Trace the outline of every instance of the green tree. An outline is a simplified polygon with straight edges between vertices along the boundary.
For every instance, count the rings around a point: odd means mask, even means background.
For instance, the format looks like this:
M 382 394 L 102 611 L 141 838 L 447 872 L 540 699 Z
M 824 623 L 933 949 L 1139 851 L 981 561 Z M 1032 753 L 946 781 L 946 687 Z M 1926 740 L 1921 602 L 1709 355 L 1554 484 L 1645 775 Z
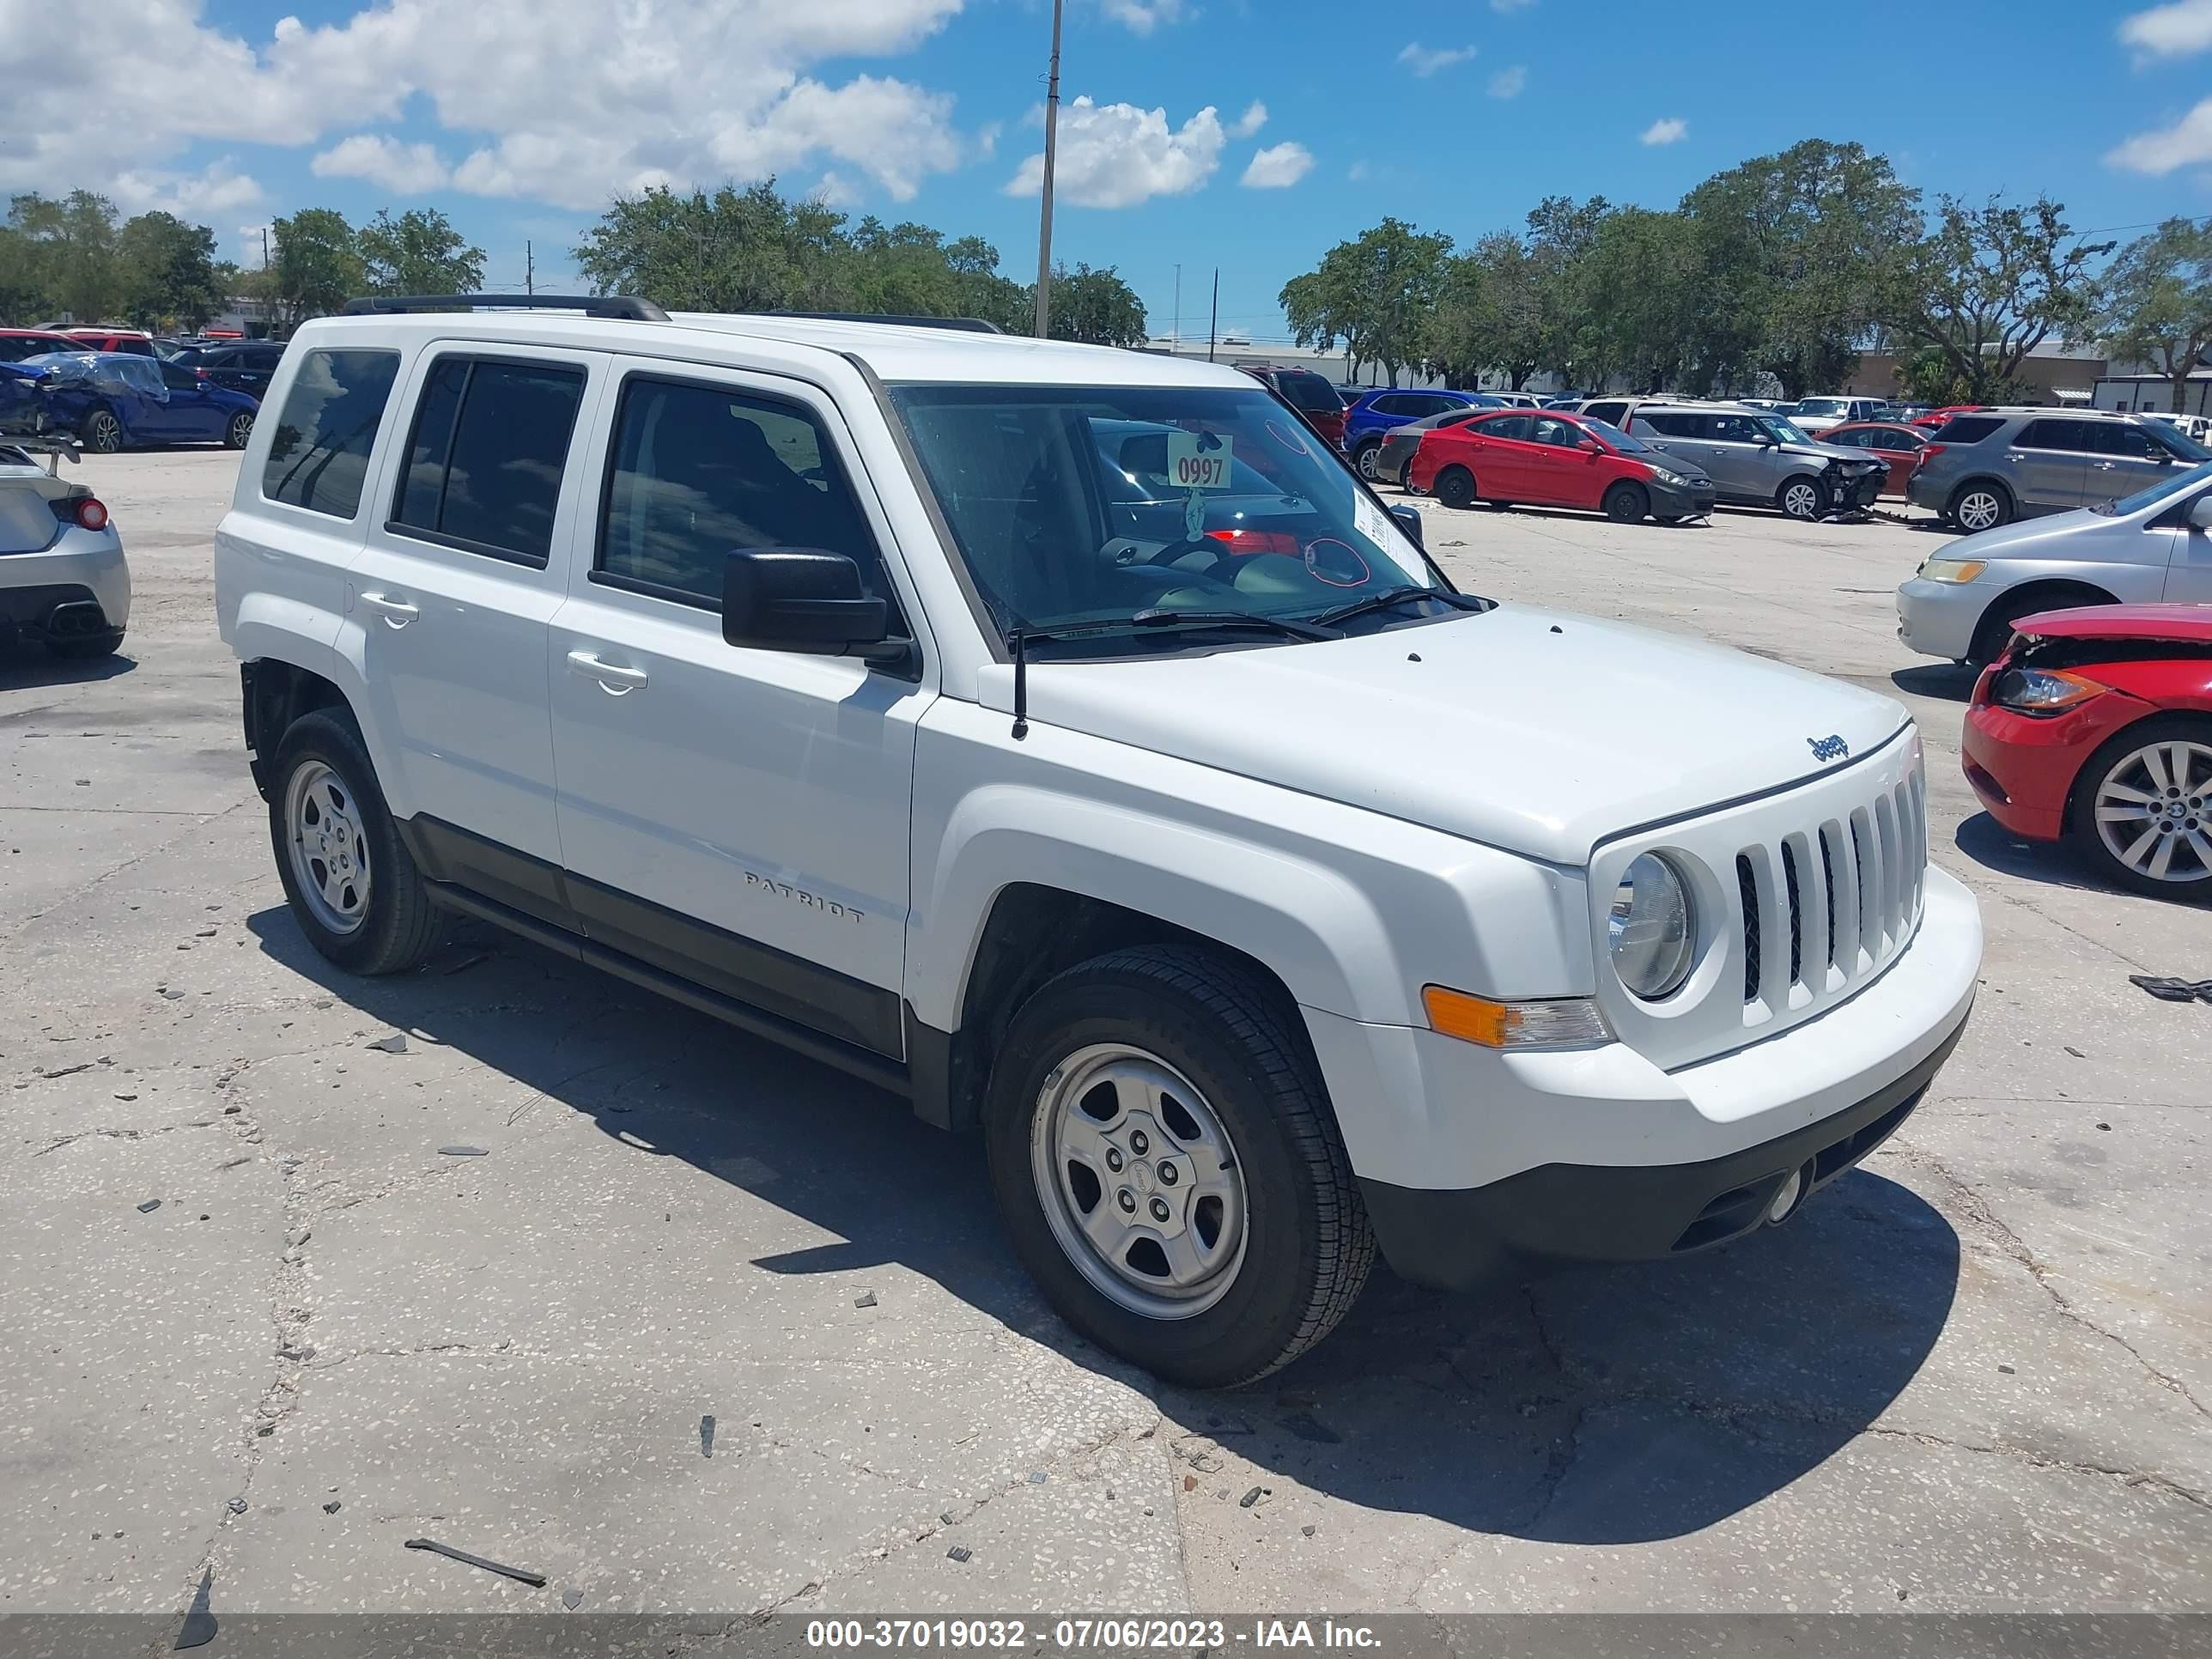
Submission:
M 1583 293 L 1583 270 L 1612 207 L 1601 196 L 1579 204 L 1566 197 L 1545 198 L 1528 216 L 1524 246 L 1534 338 L 1530 344 L 1536 368 L 1550 369 L 1568 380 L 1599 383 L 1604 376 L 1601 368 L 1581 362 L 1594 344 L 1587 302 Z M 1512 382 L 1515 391 L 1525 388 L 1525 374 Z
M 215 234 L 208 227 L 191 225 L 165 211 L 149 211 L 125 222 L 118 235 L 118 252 L 125 283 L 124 313 L 135 325 L 150 329 L 177 327 L 194 333 L 221 309 L 225 296 L 217 278 Z
M 378 294 L 416 295 L 473 293 L 483 289 L 484 250 L 466 243 L 441 210 L 410 209 L 394 220 L 387 210 L 380 210 L 374 219 L 357 232 L 356 245 L 368 290 Z
M 112 320 L 123 310 L 126 288 L 118 252 L 116 210 L 106 198 L 80 189 L 58 200 L 31 193 L 11 198 L 8 225 L 20 240 L 15 256 L 21 268 L 12 281 L 33 291 L 49 314 L 35 318 L 38 322 L 52 321 L 56 312 L 86 323 Z
M 732 312 L 787 309 L 841 311 L 857 308 L 853 246 L 844 230 L 845 216 L 816 200 L 793 201 L 780 195 L 772 178 L 741 191 L 727 184 L 711 194 L 697 189 L 682 196 L 663 186 L 615 200 L 572 254 L 595 292 L 635 294 L 673 308 Z
M 1052 285 L 1049 334 L 1052 338 L 1130 348 L 1142 343 L 1147 333 L 1146 308 L 1111 266 L 1100 270 L 1079 263 L 1072 272 L 1065 266 L 1055 267 Z M 1033 326 L 1034 289 L 1026 292 Z
M 1584 318 L 1573 355 L 1575 381 L 1596 387 L 1621 374 L 1639 392 L 1654 392 L 1674 384 L 1703 393 L 1703 367 L 1698 360 L 1701 317 L 1709 296 L 1694 226 L 1681 214 L 1626 207 L 1607 215 L 1578 263 L 1575 291 Z
M 2118 361 L 2148 362 L 2170 380 L 2174 411 L 2184 409 L 2189 376 L 2212 348 L 2212 226 L 2174 217 L 2122 250 L 2104 277 L 2104 304 L 2096 325 L 2109 355 Z
M 270 273 L 274 295 L 287 331 L 313 317 L 336 312 L 366 287 L 366 273 L 357 236 L 342 214 L 329 209 L 304 209 L 289 218 L 276 219 L 270 228 L 275 248 Z
M 1354 374 L 1367 362 L 1382 366 L 1395 386 L 1401 369 L 1425 360 L 1431 314 L 1442 288 L 1452 240 L 1441 234 L 1424 234 L 1395 217 L 1389 217 L 1352 241 L 1340 243 L 1327 252 L 1316 271 L 1292 279 L 1278 295 L 1297 340 L 1311 349 L 1331 350 L 1343 344 Z

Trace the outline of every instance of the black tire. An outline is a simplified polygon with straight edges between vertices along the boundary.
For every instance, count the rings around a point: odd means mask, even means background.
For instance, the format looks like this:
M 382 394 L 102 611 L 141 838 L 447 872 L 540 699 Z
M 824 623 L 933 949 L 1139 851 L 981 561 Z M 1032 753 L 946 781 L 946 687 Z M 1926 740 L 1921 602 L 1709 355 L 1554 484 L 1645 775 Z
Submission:
M 1371 483 L 1377 481 L 1373 469 L 1376 458 L 1382 446 L 1382 438 L 1370 437 L 1359 441 L 1355 447 L 1351 457 L 1355 471 L 1364 479 Z
M 1474 475 L 1463 465 L 1453 465 L 1446 468 L 1437 476 L 1432 488 L 1436 499 L 1445 507 L 1460 509 L 1472 508 L 1477 500 L 1478 489 Z
M 1285 1365 L 1324 1337 L 1352 1306 L 1371 1268 L 1376 1244 L 1318 1070 L 1288 1004 L 1235 965 L 1199 947 L 1177 945 L 1121 950 L 1074 967 L 1044 985 L 1018 1011 L 994 1064 L 985 1109 L 986 1150 L 995 1196 L 1019 1257 L 1060 1315 L 1090 1340 L 1169 1382 L 1200 1389 L 1246 1384 Z M 1186 1318 L 1155 1318 L 1123 1306 L 1094 1286 L 1057 1239 L 1032 1172 L 1031 1134 L 1053 1073 L 1083 1048 L 1101 1043 L 1127 1044 L 1157 1056 L 1188 1080 L 1226 1130 L 1244 1182 L 1247 1231 L 1243 1257 L 1219 1301 Z
M 2069 811 L 2068 835 L 2075 854 L 2092 870 L 2114 885 L 2154 896 L 2195 902 L 2212 901 L 2212 872 L 2186 837 L 2192 831 L 2203 841 L 2212 842 L 2212 788 L 2197 775 L 2198 793 L 2177 798 L 2185 812 L 2172 835 L 2184 838 L 2168 855 L 2173 867 L 2195 873 L 2183 879 L 2160 879 L 2128 866 L 2103 841 L 2097 819 L 2097 799 L 2108 776 L 2127 767 L 2146 746 L 2160 742 L 2183 741 L 2212 746 L 2212 716 L 2184 712 L 2151 716 L 2121 730 L 2103 744 L 2078 771 Z M 2187 805 L 2190 799 L 2201 803 L 2194 810 Z
M 2008 645 L 2019 620 L 2040 612 L 2074 606 L 2117 603 L 2111 595 L 2087 586 L 2045 584 L 1997 596 L 1988 606 L 1976 627 L 1966 661 L 1977 672 L 1995 661 Z
M 1812 476 L 1800 474 L 1787 478 L 1777 490 L 1773 504 L 1787 516 L 1802 522 L 1818 522 L 1821 516 L 1824 492 L 1820 481 Z
M 1960 485 L 1943 508 L 1943 519 L 1969 535 L 2010 523 L 2018 516 L 2017 503 L 2003 483 L 1979 478 Z M 1995 514 L 1985 522 L 1981 521 L 1989 511 Z M 1990 504 L 1986 509 L 1981 505 L 1984 500 Z
M 419 964 L 440 943 L 446 931 L 447 915 L 430 902 L 427 884 L 398 833 L 350 710 L 325 708 L 303 715 L 289 728 L 277 744 L 270 773 L 270 823 L 273 853 L 293 915 L 318 953 L 348 972 L 371 976 L 399 973 Z M 293 861 L 286 817 L 289 782 L 297 769 L 310 761 L 328 767 L 349 793 L 360 817 L 372 876 L 368 902 L 359 926 L 349 933 L 333 930 L 318 918 L 300 889 Z
M 49 655 L 58 659 L 72 660 L 98 659 L 112 654 L 118 650 L 125 638 L 125 630 L 118 629 L 95 635 L 46 641 Z
M 226 425 L 223 443 L 228 449 L 242 450 L 250 441 L 255 417 L 251 412 L 240 410 L 235 413 Z
M 87 417 L 83 430 L 79 435 L 83 447 L 90 453 L 106 454 L 118 453 L 125 447 L 125 434 L 119 419 L 104 405 L 95 407 Z
M 1615 522 L 1627 524 L 1639 523 L 1650 514 L 1649 493 L 1640 485 L 1630 481 L 1624 480 L 1616 483 L 1607 490 L 1601 501 L 1601 508 L 1607 517 Z

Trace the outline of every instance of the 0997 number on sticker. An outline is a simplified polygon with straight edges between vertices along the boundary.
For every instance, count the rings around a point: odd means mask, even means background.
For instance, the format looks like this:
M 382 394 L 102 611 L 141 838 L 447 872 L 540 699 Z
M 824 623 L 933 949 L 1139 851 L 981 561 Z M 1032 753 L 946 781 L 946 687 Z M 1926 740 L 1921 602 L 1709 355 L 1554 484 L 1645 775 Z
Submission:
M 1168 434 L 1168 477 L 1172 487 L 1181 489 L 1222 489 L 1231 487 L 1232 447 L 1230 438 L 1221 434 L 1174 429 Z

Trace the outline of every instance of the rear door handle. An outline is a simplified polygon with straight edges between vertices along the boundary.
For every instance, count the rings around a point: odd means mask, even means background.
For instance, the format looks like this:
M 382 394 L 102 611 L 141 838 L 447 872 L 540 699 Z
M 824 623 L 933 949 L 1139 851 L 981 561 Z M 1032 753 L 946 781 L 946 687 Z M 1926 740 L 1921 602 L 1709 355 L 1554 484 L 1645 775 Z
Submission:
M 2106 471 L 2114 470 L 2118 463 L 2110 460 L 2106 460 L 2093 464 L 2096 470 Z
M 621 696 L 646 686 L 649 677 L 644 670 L 605 662 L 590 651 L 576 650 L 568 653 L 567 659 L 572 672 L 580 677 L 595 680 L 611 695 Z
M 396 629 L 404 628 L 417 617 L 419 611 L 414 605 L 379 592 L 363 592 L 358 595 L 361 603 L 382 616 L 388 626 Z

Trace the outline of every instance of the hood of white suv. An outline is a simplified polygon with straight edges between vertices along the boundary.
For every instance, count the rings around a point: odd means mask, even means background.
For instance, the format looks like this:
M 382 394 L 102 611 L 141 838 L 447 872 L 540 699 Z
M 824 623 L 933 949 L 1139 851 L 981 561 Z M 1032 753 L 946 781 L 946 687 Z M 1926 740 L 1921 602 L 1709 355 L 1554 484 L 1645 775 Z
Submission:
M 1782 787 L 1875 749 L 1908 721 L 1896 701 L 1834 680 L 1675 635 L 1534 608 L 1512 606 L 1340 641 L 1097 663 L 1030 662 L 1030 718 L 1280 785 L 1565 866 L 1583 865 L 1598 841 L 1622 830 Z

